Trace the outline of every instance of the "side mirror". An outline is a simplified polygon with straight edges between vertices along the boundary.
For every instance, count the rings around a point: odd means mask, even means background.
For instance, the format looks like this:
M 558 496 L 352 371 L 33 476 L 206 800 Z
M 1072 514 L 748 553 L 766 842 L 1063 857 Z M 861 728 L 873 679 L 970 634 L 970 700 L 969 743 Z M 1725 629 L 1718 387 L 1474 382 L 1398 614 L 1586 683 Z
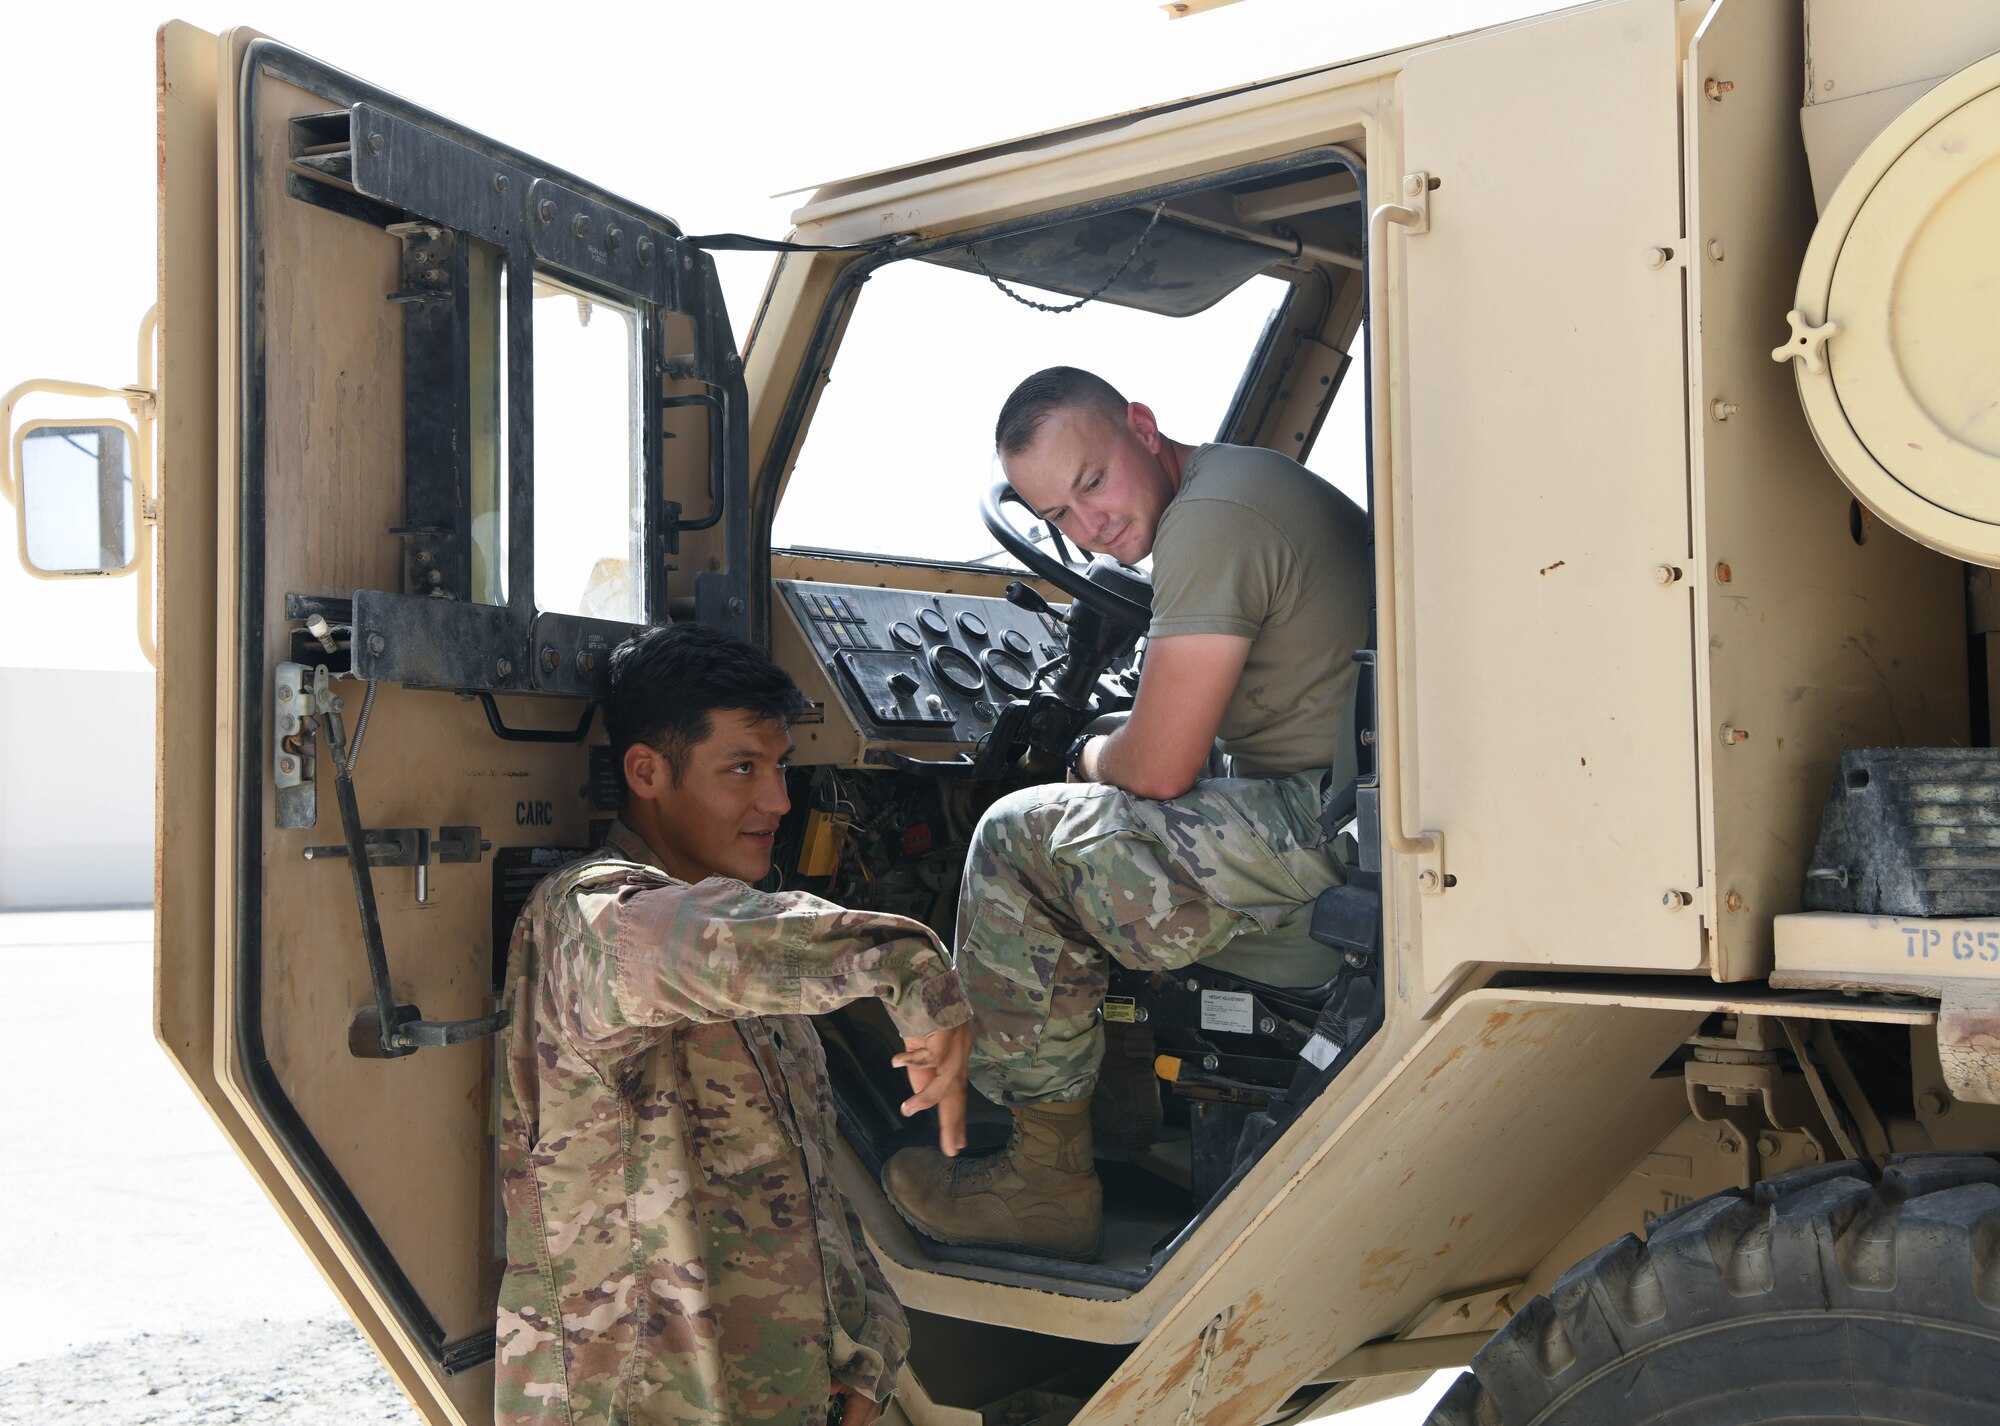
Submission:
M 131 426 L 117 420 L 80 423 L 30 420 L 16 430 L 13 455 L 18 481 L 17 513 L 20 556 L 29 573 L 47 578 L 120 574 L 133 567 L 138 554 L 138 511 L 133 469 L 136 436 Z

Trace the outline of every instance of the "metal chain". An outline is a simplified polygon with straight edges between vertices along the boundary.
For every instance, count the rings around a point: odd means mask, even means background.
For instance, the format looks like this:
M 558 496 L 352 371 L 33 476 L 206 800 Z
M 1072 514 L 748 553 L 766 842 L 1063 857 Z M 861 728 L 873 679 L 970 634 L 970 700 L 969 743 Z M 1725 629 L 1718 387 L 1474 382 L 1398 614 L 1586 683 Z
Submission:
M 1176 1426 L 1197 1426 L 1202 1399 L 1205 1394 L 1211 1367 L 1231 1312 L 1215 1316 L 1203 1331 L 1197 1356 L 1189 1375 L 1187 1400 L 1177 1420 Z
M 1064 305 L 1044 304 L 1025 297 L 1011 288 L 988 268 L 973 245 L 969 243 L 964 247 L 979 270 L 1002 293 L 1025 306 L 1044 313 L 1062 314 L 1074 311 L 1100 297 L 1130 266 L 1161 218 L 1165 205 L 1162 201 L 1154 210 L 1153 215 L 1125 257 L 1107 279 L 1084 297 Z

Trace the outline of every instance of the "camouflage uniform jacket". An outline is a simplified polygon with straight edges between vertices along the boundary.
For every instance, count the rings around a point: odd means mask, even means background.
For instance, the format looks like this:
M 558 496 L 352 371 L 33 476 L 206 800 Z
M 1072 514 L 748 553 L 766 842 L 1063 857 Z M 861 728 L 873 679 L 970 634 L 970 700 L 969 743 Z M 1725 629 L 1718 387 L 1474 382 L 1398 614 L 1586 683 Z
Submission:
M 509 1253 L 497 1311 L 496 1422 L 821 1423 L 836 1379 L 879 1401 L 889 1394 L 907 1347 L 908 1325 L 827 1169 L 835 1118 L 819 1038 L 805 1017 L 867 996 L 881 999 L 902 1034 L 918 1035 L 965 1022 L 969 1012 L 955 974 L 928 929 L 904 918 L 848 911 L 803 893 L 765 894 L 725 877 L 688 885 L 658 869 L 644 843 L 620 822 L 602 851 L 545 879 L 516 923 L 507 972 L 511 1019 L 499 1138 Z

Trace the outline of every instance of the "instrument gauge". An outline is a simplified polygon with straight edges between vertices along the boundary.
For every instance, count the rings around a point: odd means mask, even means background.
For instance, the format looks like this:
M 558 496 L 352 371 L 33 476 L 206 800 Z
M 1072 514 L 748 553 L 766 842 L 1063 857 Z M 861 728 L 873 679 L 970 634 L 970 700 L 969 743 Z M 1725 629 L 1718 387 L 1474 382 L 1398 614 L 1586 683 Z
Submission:
M 984 680 L 980 666 L 969 653 L 953 645 L 944 645 L 933 649 L 930 655 L 931 666 L 941 680 L 964 695 L 975 695 L 983 692 Z
M 987 673 L 997 685 L 1016 695 L 1025 695 L 1034 688 L 1034 675 L 1027 663 L 1014 655 L 1000 650 L 988 650 L 983 659 Z

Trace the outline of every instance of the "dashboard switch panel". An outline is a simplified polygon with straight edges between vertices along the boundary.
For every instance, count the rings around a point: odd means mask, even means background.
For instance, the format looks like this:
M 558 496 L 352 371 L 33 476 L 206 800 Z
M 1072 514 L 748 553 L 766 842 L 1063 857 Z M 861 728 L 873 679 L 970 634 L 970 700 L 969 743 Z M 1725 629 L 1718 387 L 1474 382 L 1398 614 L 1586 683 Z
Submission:
M 815 654 L 833 674 L 836 689 L 866 737 L 891 741 L 924 740 L 975 744 L 990 732 L 999 708 L 1032 692 L 1036 672 L 1065 647 L 1065 628 L 1058 619 L 998 598 L 780 579 L 776 586 Z
M 863 650 L 840 648 L 833 661 L 842 678 L 844 693 L 858 700 L 855 708 L 879 726 L 895 728 L 900 736 L 934 736 L 951 731 L 957 716 L 942 697 L 915 655 L 893 650 Z

